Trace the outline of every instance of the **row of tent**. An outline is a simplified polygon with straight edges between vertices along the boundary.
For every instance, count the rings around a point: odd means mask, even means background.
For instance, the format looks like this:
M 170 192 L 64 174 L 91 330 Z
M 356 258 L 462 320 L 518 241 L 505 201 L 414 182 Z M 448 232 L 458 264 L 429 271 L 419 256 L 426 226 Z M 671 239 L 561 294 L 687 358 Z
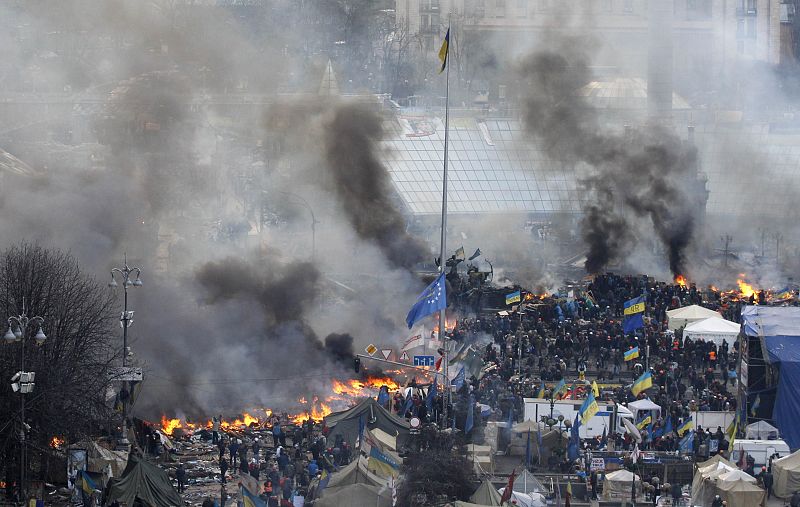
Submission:
M 727 502 L 727 507 L 746 507 L 765 506 L 766 494 L 765 490 L 757 485 L 757 480 L 752 476 L 738 469 L 735 464 L 719 455 L 716 455 L 710 459 L 697 465 L 692 483 L 692 501 L 695 506 L 710 507 L 716 496 L 720 496 L 722 500 Z

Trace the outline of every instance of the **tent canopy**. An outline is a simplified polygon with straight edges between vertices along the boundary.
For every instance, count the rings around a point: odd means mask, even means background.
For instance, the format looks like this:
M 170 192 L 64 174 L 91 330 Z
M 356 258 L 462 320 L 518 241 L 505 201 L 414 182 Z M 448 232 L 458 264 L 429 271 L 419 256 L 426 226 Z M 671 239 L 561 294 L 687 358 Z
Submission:
M 739 481 L 746 481 L 751 483 L 755 483 L 757 482 L 756 478 L 739 469 L 728 471 L 718 476 L 718 480 L 726 482 Z
M 778 497 L 787 498 L 794 494 L 794 492 L 800 490 L 800 450 L 789 455 L 773 461 L 773 467 L 774 481 L 773 488 L 774 492 Z
M 745 433 L 746 435 L 745 439 L 768 440 L 774 440 L 779 438 L 779 430 L 764 420 L 747 425 Z
M 490 506 L 501 506 L 501 496 L 489 480 L 484 480 L 477 490 L 470 496 L 469 501 L 475 504 Z
M 780 363 L 779 379 L 773 414 L 774 421 L 782 436 L 791 449 L 800 448 L 800 427 L 797 423 L 800 418 L 800 307 L 775 307 L 745 306 L 742 310 L 743 327 L 748 336 L 755 336 L 760 338 L 762 350 L 766 351 L 765 358 L 771 363 Z
M 402 446 L 410 432 L 410 425 L 406 420 L 400 418 L 389 412 L 377 403 L 372 397 L 364 399 L 355 406 L 348 410 L 331 414 L 324 419 L 326 425 L 330 430 L 329 439 L 335 439 L 335 435 L 341 435 L 345 441 L 353 447 L 358 440 L 362 420 L 365 428 L 371 430 L 378 428 L 396 439 L 395 446 Z
M 130 455 L 127 466 L 120 479 L 112 479 L 107 487 L 105 501 L 106 505 L 118 500 L 120 504 L 133 505 L 137 499 L 147 505 L 153 507 L 172 507 L 184 505 L 183 501 L 173 486 L 166 472 L 160 468 L 135 455 Z
M 640 412 L 647 412 L 656 411 L 659 417 L 661 412 L 661 407 L 657 404 L 646 398 L 634 402 L 628 403 L 627 407 L 634 415 L 634 419 L 638 421 Z
M 330 477 L 326 490 L 331 490 L 335 488 L 357 484 L 364 484 L 376 486 L 381 486 L 386 482 L 378 476 L 367 470 L 366 459 L 360 456 L 355 460 L 346 466 L 333 473 Z
M 525 493 L 536 493 L 546 491 L 541 482 L 532 474 L 528 470 L 524 469 L 516 478 L 513 486 L 513 490 Z
M 717 486 L 717 492 L 726 503 L 728 507 L 750 507 L 764 505 L 766 492 L 755 484 L 746 480 L 738 480 L 736 481 L 718 481 Z
M 686 326 L 691 323 L 711 317 L 722 317 L 718 312 L 696 305 L 689 306 L 667 311 L 669 326 L 670 330 L 676 330 Z
M 631 498 L 632 483 L 635 479 L 636 495 L 639 496 L 642 491 L 642 482 L 640 477 L 627 470 L 622 469 L 606 474 L 604 483 L 602 496 L 604 500 L 610 500 L 613 498 Z
M 740 332 L 740 324 L 726 320 L 718 316 L 705 318 L 687 325 L 683 332 L 683 339 L 701 340 L 714 342 L 717 346 L 721 346 L 724 340 L 731 346 Z
M 341 487 L 333 491 L 324 491 L 323 496 L 314 502 L 315 507 L 369 506 L 386 507 L 391 507 L 392 503 L 391 496 L 387 487 L 383 493 L 380 493 L 381 488 L 374 486 L 359 483 Z

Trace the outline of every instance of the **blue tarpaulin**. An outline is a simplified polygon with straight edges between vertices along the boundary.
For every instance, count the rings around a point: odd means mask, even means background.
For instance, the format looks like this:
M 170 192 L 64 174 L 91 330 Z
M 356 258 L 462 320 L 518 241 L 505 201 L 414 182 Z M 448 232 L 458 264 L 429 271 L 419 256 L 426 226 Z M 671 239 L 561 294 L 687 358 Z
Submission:
M 766 360 L 773 364 L 780 364 L 780 373 L 773 418 L 784 439 L 792 450 L 800 447 L 800 425 L 795 424 L 800 418 L 800 307 L 775 307 L 747 306 L 742 309 L 743 329 L 748 336 L 759 337 Z

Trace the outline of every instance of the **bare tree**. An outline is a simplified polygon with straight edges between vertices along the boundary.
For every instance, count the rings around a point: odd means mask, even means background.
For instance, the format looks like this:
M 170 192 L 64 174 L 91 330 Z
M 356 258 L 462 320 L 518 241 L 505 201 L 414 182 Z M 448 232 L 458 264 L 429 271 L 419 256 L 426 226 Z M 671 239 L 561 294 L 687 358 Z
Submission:
M 23 242 L 0 254 L 0 315 L 5 323 L 8 317 L 20 315 L 25 301 L 27 316 L 43 316 L 47 341 L 39 348 L 30 340 L 0 346 L 0 413 L 0 467 L 6 467 L 5 477 L 9 477 L 11 469 L 18 473 L 20 417 L 20 393 L 13 393 L 8 381 L 19 369 L 21 347 L 26 347 L 25 370 L 36 372 L 34 393 L 26 394 L 25 423 L 30 427 L 26 435 L 29 456 L 27 462 L 33 473 L 27 472 L 28 477 L 35 478 L 42 474 L 42 466 L 53 437 L 64 439 L 68 443 L 99 433 L 112 414 L 112 408 L 106 397 L 110 387 L 109 368 L 116 358 L 113 345 L 114 301 L 111 293 L 81 271 L 74 258 L 58 250 L 51 250 Z M 28 333 L 37 333 L 35 329 L 28 329 Z

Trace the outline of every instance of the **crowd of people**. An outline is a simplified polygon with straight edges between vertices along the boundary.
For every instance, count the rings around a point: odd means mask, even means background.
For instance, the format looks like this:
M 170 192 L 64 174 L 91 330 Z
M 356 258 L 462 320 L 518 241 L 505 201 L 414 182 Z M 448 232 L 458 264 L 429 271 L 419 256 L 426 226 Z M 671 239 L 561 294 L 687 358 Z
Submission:
M 603 386 L 598 400 L 625 404 L 647 397 L 661 408 L 660 416 L 653 419 L 637 444 L 642 450 L 677 451 L 680 438 L 674 431 L 696 411 L 736 411 L 737 403 L 733 391 L 739 344 L 683 340 L 680 331 L 669 330 L 666 311 L 695 303 L 719 311 L 728 318 L 737 316 L 741 303 L 721 301 L 717 293 L 699 290 L 693 285 L 662 283 L 648 278 L 610 274 L 598 276 L 588 285 L 572 288 L 560 295 L 536 295 L 523 292 L 522 300 L 507 311 L 459 317 L 448 337 L 460 351 L 469 345 L 478 360 L 456 385 L 457 390 L 448 409 L 454 426 L 465 431 L 480 427 L 485 418 L 514 423 L 523 420 L 523 398 L 583 398 L 592 390 L 590 378 Z M 350 462 L 355 454 L 346 442 L 327 442 L 324 426 L 308 421 L 296 427 L 277 417 L 268 423 L 274 445 L 266 446 L 259 439 L 233 435 L 213 441 L 218 448 L 223 500 L 229 493 L 225 487 L 241 473 L 266 482 L 259 494 L 269 506 L 298 505 L 296 499 L 306 497 L 315 477 Z M 414 380 L 393 394 L 383 390 L 377 400 L 397 416 L 438 423 L 443 407 L 442 390 L 432 392 L 430 382 L 421 385 Z M 643 295 L 646 302 L 642 326 L 628 333 L 623 332 L 624 302 Z M 714 448 L 725 451 L 727 444 L 722 427 L 694 429 L 694 453 L 716 440 Z M 602 448 L 611 441 L 617 450 L 631 450 L 634 443 L 630 433 L 586 440 L 581 444 L 585 450 Z M 634 396 L 630 385 L 645 371 L 652 372 L 652 387 Z M 625 352 L 638 347 L 640 356 L 626 362 Z M 486 416 L 470 417 L 469 411 Z M 563 464 L 570 466 L 565 455 Z

